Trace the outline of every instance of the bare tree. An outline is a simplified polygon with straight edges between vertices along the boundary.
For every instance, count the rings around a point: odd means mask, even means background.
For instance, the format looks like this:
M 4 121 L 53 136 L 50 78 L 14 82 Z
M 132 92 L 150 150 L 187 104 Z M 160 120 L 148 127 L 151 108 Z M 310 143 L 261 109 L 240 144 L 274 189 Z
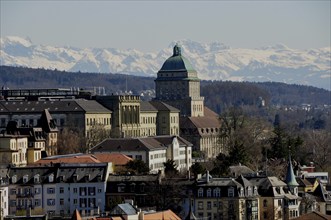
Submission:
M 316 130 L 308 132 L 305 136 L 306 141 L 305 142 L 305 149 L 309 155 L 309 159 L 311 159 L 320 170 L 327 170 L 331 165 L 331 144 L 330 146 L 331 140 L 331 133 L 330 131 L 322 130 Z

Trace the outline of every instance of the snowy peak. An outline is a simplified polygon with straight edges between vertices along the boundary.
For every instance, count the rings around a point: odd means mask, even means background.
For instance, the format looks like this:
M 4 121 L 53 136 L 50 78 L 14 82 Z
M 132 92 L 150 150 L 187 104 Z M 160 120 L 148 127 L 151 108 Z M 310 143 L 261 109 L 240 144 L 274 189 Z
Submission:
M 276 81 L 281 82 L 311 85 L 328 89 L 330 90 L 331 86 L 330 47 L 305 50 L 293 49 L 281 43 L 271 46 L 260 47 L 256 49 L 238 48 L 233 48 L 220 42 L 202 43 L 186 39 L 171 42 L 168 47 L 158 51 L 145 53 L 135 49 L 99 48 L 74 48 L 69 46 L 61 47 L 57 47 L 45 45 L 34 45 L 30 39 L 12 36 L 0 38 L 0 50 L 1 54 L 0 59 L 0 65 L 25 66 L 35 68 L 43 67 L 44 68 L 73 71 L 104 73 L 121 73 L 145 76 L 151 76 L 155 77 L 157 72 L 161 67 L 165 60 L 172 55 L 172 48 L 177 42 L 182 48 L 182 53 L 192 64 L 197 71 L 201 79 L 214 80 Z

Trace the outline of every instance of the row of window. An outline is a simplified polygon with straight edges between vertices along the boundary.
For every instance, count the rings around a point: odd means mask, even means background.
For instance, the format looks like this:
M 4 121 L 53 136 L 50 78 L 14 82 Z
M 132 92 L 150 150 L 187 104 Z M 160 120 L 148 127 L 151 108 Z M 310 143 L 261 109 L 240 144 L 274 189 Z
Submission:
M 10 194 L 13 195 L 18 195 L 22 194 L 27 195 L 31 194 L 32 195 L 34 189 L 34 194 L 40 194 L 41 192 L 41 188 L 14 188 L 10 190 Z M 73 193 L 77 195 L 78 191 L 80 196 L 90 195 L 91 196 L 95 195 L 96 191 L 96 187 L 81 187 L 77 188 L 73 188 Z M 47 190 L 47 194 L 55 194 L 56 192 L 55 188 L 53 187 L 48 187 Z M 64 194 L 64 187 L 60 187 L 59 189 L 59 193 L 62 194 Z M 100 188 L 98 188 L 97 192 L 100 193 L 102 193 L 102 189 Z
M 154 117 L 141 117 L 141 123 L 144 124 L 155 124 L 156 122 L 156 118 Z
M 87 118 L 86 120 L 86 124 L 89 125 L 110 125 L 111 123 L 111 122 L 110 118 Z

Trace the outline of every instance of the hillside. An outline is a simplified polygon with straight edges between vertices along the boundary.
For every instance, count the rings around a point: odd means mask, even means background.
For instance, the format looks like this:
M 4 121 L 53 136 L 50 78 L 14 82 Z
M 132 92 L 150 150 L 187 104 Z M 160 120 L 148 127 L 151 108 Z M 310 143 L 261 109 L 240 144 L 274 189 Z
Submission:
M 331 91 L 309 86 L 295 85 L 291 85 L 283 83 L 269 82 L 261 83 L 243 82 L 221 81 L 201 81 L 201 95 L 205 97 L 205 104 L 216 112 L 220 112 L 224 107 L 235 105 L 252 105 L 257 106 L 260 102 L 259 97 L 265 100 L 268 105 L 289 105 L 298 106 L 302 104 L 309 104 L 313 106 L 324 105 L 331 105 Z M 10 89 L 27 88 L 81 88 L 104 87 L 107 94 L 115 94 L 122 91 L 131 90 L 133 94 L 140 94 L 144 91 L 149 90 L 154 90 L 154 78 L 124 75 L 118 74 L 101 74 L 91 73 L 69 72 L 53 70 L 37 69 L 18 67 L 0 66 L 0 85 Z

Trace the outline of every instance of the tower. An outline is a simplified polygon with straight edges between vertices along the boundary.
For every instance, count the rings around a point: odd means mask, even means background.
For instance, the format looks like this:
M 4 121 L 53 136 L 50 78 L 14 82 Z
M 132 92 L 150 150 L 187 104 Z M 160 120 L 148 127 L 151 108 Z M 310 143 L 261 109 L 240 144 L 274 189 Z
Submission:
M 204 116 L 204 97 L 200 97 L 200 80 L 197 75 L 197 71 L 193 68 L 191 64 L 181 53 L 181 47 L 176 44 L 173 49 L 173 55 L 166 60 L 163 65 L 161 69 L 158 71 L 156 81 L 155 79 L 156 92 L 156 96 L 155 100 L 163 101 L 164 102 L 179 109 L 181 116 L 189 116 L 193 117 Z
M 287 169 L 286 178 L 285 180 L 288 187 L 291 193 L 297 196 L 298 194 L 298 187 L 299 185 L 296 180 L 295 177 L 293 169 L 290 154 L 289 157 L 288 165 Z

